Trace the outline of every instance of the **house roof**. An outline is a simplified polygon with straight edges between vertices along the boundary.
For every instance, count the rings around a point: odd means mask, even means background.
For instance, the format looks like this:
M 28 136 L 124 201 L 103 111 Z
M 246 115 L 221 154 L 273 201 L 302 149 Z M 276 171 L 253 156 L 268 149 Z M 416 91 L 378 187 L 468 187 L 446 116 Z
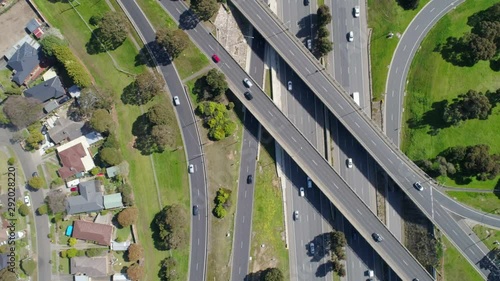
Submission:
M 79 185 L 79 191 L 80 195 L 76 196 L 71 196 L 66 199 L 66 209 L 68 214 L 72 214 L 94 212 L 98 212 L 104 209 L 103 200 L 103 195 L 100 189 L 101 184 L 100 181 L 94 180 L 95 181 L 81 182 Z
M 35 29 L 33 33 L 36 37 L 36 38 L 40 39 L 41 37 L 44 33 L 42 29 L 42 28 L 39 27 Z
M 61 97 L 66 94 L 61 82 L 58 76 L 52 78 L 37 85 L 24 91 L 24 96 L 29 97 L 35 98 L 43 102 L 44 102 L 53 98 L 56 99 Z
M 115 281 L 130 281 L 130 279 L 128 279 L 127 275 L 126 275 L 122 273 L 115 273 L 112 280 Z
M 93 131 L 85 135 L 86 138 L 89 145 L 91 145 L 103 139 L 102 135 L 98 132 Z
M 109 225 L 94 223 L 81 220 L 74 221 L 74 225 L 72 237 L 82 240 L 90 241 L 94 241 L 98 244 L 108 246 L 110 246 L 113 232 L 113 226 Z
M 59 169 L 59 175 L 64 179 L 79 173 L 85 172 L 91 170 L 95 165 L 91 156 L 89 152 L 89 146 L 84 135 L 73 140 L 58 147 L 57 151 L 63 167 Z
M 40 56 L 39 47 L 37 50 L 28 43 L 26 41 L 12 56 L 9 60 L 7 65 L 11 68 L 16 71 L 12 79 L 15 82 L 19 85 L 22 85 L 26 79 L 35 68 L 39 65 L 40 61 Z
M 85 275 L 74 275 L 74 280 L 72 281 L 91 281 L 90 277 Z
M 113 194 L 105 195 L 103 199 L 104 199 L 104 208 L 107 209 L 119 208 L 123 208 L 122 195 L 121 193 L 115 193 Z
M 74 85 L 69 88 L 68 87 L 68 92 L 72 98 L 73 98 L 77 97 L 76 98 L 80 97 L 81 94 L 81 90 L 78 86 Z
M 2 254 L 0 254 L 0 270 L 1 270 L 7 267 L 7 263 L 9 258 L 8 257 L 6 253 Z
M 42 75 L 44 81 L 51 80 L 49 79 L 53 78 L 57 76 L 57 74 L 53 68 L 51 68 L 47 70 L 43 75 L 43 77 Z
M 114 166 L 106 168 L 106 173 L 109 179 L 110 178 L 114 177 L 119 174 L 120 170 L 119 166 Z
M 38 28 L 41 26 L 41 22 L 38 19 L 34 18 L 30 20 L 26 26 L 30 33 L 32 33 Z
M 129 247 L 131 243 L 130 241 L 120 242 L 112 241 L 111 246 L 111 250 L 116 251 L 124 251 L 128 250 Z
M 44 109 L 46 113 L 48 113 L 56 109 L 57 107 L 58 109 L 59 103 L 58 105 L 57 101 L 53 100 L 45 104 Z
M 55 122 L 54 127 L 48 130 L 49 137 L 54 143 L 58 144 L 65 140 L 70 141 L 82 136 L 82 129 L 86 123 L 82 122 L 74 122 L 66 118 L 61 117 Z
M 73 274 L 84 274 L 90 277 L 105 277 L 110 275 L 108 269 L 108 260 L 107 256 L 97 257 L 90 258 L 82 256 L 83 257 L 77 257 L 71 258 L 70 273 Z

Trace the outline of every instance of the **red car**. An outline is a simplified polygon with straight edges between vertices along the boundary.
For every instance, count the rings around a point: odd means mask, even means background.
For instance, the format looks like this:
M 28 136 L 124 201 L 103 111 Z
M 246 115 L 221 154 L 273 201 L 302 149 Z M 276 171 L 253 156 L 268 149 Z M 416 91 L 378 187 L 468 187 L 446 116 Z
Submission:
M 78 187 L 71 187 L 70 190 L 72 192 L 77 192 L 78 191 Z
M 220 59 L 215 53 L 212 57 L 212 58 L 216 63 L 220 62 Z

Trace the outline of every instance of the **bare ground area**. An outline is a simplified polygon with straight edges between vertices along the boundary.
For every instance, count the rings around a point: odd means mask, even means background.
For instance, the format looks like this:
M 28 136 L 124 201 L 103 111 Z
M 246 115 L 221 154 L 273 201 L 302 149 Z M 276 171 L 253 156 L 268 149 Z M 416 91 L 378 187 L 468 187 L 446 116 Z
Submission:
M 0 45 L 0 56 L 3 56 L 10 48 L 27 34 L 25 27 L 28 22 L 33 18 L 37 17 L 33 10 L 31 8 L 26 1 L 20 1 L 15 4 L 5 13 L 0 16 L 0 26 L 2 27 Z

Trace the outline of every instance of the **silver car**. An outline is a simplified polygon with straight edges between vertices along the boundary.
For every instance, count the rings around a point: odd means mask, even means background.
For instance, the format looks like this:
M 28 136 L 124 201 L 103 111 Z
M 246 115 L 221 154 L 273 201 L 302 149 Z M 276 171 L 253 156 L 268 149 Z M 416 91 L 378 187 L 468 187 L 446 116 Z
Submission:
M 175 106 L 179 106 L 180 105 L 180 101 L 178 96 L 175 96 L 173 97 Z
M 248 78 L 244 78 L 244 80 L 243 80 L 245 84 L 248 88 L 252 87 L 253 84 L 252 83 Z
M 348 40 L 349 42 L 353 42 L 353 31 L 350 31 L 348 34 Z

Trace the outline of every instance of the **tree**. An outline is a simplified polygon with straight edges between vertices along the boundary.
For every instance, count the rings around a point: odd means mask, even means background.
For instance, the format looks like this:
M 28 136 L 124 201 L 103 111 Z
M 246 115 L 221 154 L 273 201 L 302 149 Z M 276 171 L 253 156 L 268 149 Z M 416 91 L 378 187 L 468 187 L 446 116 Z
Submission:
M 187 229 L 187 224 L 185 223 L 188 219 L 186 211 L 182 206 L 174 204 L 165 207 L 158 215 L 155 220 L 157 227 L 158 225 L 159 235 L 162 241 L 158 241 L 162 247 L 169 249 L 176 249 L 184 247 L 189 239 Z
M 134 263 L 134 264 L 127 268 L 127 274 L 128 276 L 132 281 L 136 281 L 141 280 L 144 276 L 144 268 L 143 266 L 136 263 Z
M 134 204 L 134 200 L 131 186 L 129 184 L 125 183 L 124 183 L 118 187 L 118 192 L 122 193 L 122 199 L 125 206 L 130 206 Z
M 147 113 L 148 118 L 151 123 L 157 125 L 172 125 L 174 121 L 173 113 L 172 115 L 170 110 L 165 103 L 158 103 L 149 108 L 149 109 Z
M 12 166 L 16 163 L 16 159 L 14 157 L 10 157 L 7 161 L 7 164 L 10 166 Z
M 320 38 L 329 38 L 330 33 L 327 27 L 325 26 L 321 26 L 318 28 L 317 37 Z
M 48 213 L 48 206 L 46 204 L 42 204 L 37 210 L 37 213 L 40 215 L 44 215 Z
M 172 59 L 177 58 L 182 52 L 184 50 L 188 47 L 189 43 L 189 38 L 187 34 L 183 30 L 179 29 L 174 30 L 166 27 L 158 29 L 156 36 L 156 40 L 159 45 L 163 47 Z
M 97 109 L 104 109 L 108 110 L 114 106 L 114 101 L 113 92 L 111 89 L 103 88 L 99 88 L 95 86 L 82 89 L 80 97 L 78 97 L 78 114 L 83 118 L 91 116 L 93 112 Z
M 497 48 L 499 48 L 500 38 L 500 18 L 499 21 L 482 21 L 477 25 L 473 28 L 472 32 L 483 38 L 485 38 L 492 42 L 496 44 Z
M 108 49 L 113 50 L 117 48 L 124 42 L 127 37 L 128 30 L 128 26 L 125 18 L 120 14 L 116 12 L 109 11 L 103 16 L 98 25 L 99 27 L 96 31 L 101 43 Z
M 28 206 L 26 204 L 22 204 L 19 208 L 19 214 L 23 216 L 23 217 L 28 215 L 30 210 Z
M 68 75 L 73 81 L 76 85 L 82 88 L 88 87 L 92 83 L 91 78 L 89 74 L 83 66 L 75 55 L 71 51 L 68 46 L 63 45 L 53 46 L 53 52 L 58 61 L 63 65 Z
M 101 172 L 101 169 L 99 167 L 95 167 L 91 169 L 90 172 L 93 176 L 95 176 Z
M 326 37 L 322 37 L 324 38 L 319 38 L 317 43 L 316 46 L 318 57 L 322 57 L 324 56 L 333 50 L 333 43 Z
M 264 271 L 262 279 L 264 281 L 284 281 L 284 276 L 282 272 L 279 268 L 269 268 Z
M 68 46 L 67 42 L 54 35 L 47 35 L 40 40 L 40 44 L 42 47 L 42 52 L 43 52 L 45 56 L 50 57 L 54 56 L 54 48 L 57 46 Z
M 78 250 L 74 248 L 69 248 L 71 249 L 66 250 L 66 257 L 68 258 L 72 258 L 77 256 L 78 252 Z
M 17 281 L 17 277 L 15 273 L 14 272 L 9 270 L 9 267 L 3 268 L 5 269 L 0 270 L 0 281 Z
M 66 208 L 65 205 L 65 200 L 66 196 L 65 193 L 58 190 L 51 190 L 47 195 L 45 199 L 45 201 L 47 204 L 51 214 L 55 215 L 56 214 L 65 212 Z
M 43 114 L 42 110 L 43 106 L 39 100 L 32 98 L 25 98 L 21 96 L 9 96 L 5 102 L 3 107 L 3 111 L 12 124 L 16 127 L 20 129 L 25 127 L 31 124 L 40 118 Z
M 460 121 L 470 119 L 479 119 L 483 120 L 488 118 L 488 116 L 491 112 L 492 106 L 489 99 L 484 95 L 480 92 L 470 90 L 465 94 L 459 95 L 457 99 L 451 104 L 445 106 L 445 109 L 443 113 L 443 117 L 444 121 L 450 124 L 455 125 L 459 124 Z
M 36 268 L 36 263 L 33 259 L 29 258 L 21 261 L 21 268 L 24 272 L 26 275 L 31 276 L 34 272 Z
M 136 243 L 130 245 L 127 251 L 128 251 L 128 260 L 132 262 L 136 262 L 140 260 L 144 257 L 144 250 L 142 246 Z
M 197 109 L 197 113 L 202 116 L 204 120 L 204 124 L 210 128 L 208 134 L 211 139 L 216 140 L 221 140 L 230 135 L 235 131 L 236 125 L 229 117 L 226 106 L 224 104 L 208 101 L 210 102 L 206 102 L 200 103 Z
M 152 127 L 151 133 L 151 137 L 153 141 L 156 145 L 158 149 L 156 150 L 161 151 L 162 151 L 166 148 L 175 146 L 176 142 L 175 138 L 172 137 L 173 133 L 173 130 L 171 126 L 165 125 L 156 125 Z
M 327 25 L 327 24 L 331 23 L 332 19 L 332 14 L 331 16 L 330 8 L 326 5 L 323 4 L 318 7 L 317 14 L 318 20 L 317 18 L 318 24 L 318 25 L 322 27 Z
M 97 131 L 101 133 L 108 132 L 109 132 L 113 129 L 115 125 L 110 113 L 107 110 L 103 109 L 97 109 L 93 114 L 91 119 L 90 120 L 90 126 Z
M 167 257 L 160 262 L 160 269 L 158 275 L 159 278 L 160 276 L 160 280 L 173 281 L 178 280 L 179 277 L 177 271 L 177 261 L 172 257 Z
M 117 149 L 105 147 L 99 151 L 100 158 L 103 162 L 109 166 L 113 166 L 119 164 L 123 159 L 121 153 Z
M 417 9 L 419 4 L 419 0 L 398 0 L 398 2 L 403 9 L 408 10 L 413 10 Z
M 193 0 L 191 3 L 191 7 L 192 9 L 196 14 L 199 18 L 199 19 L 203 21 L 207 21 L 215 15 L 215 14 L 218 10 L 219 6 L 216 0 Z
M 45 139 L 44 135 L 38 130 L 30 130 L 30 132 L 28 138 L 25 140 L 28 150 L 38 150 L 40 147 L 40 145 Z
M 423 266 L 435 266 L 439 263 L 439 258 L 437 248 L 438 243 L 436 239 L 429 234 L 425 226 L 418 224 L 410 222 L 408 230 L 409 232 L 407 246 L 408 244 L 408 249 Z
M 76 245 L 77 241 L 77 239 L 73 237 L 70 237 L 68 240 L 68 246 L 72 247 Z
M 138 103 L 140 104 L 144 104 L 150 101 L 154 97 L 159 94 L 163 93 L 163 89 L 165 85 L 163 80 L 156 72 L 152 73 L 147 72 L 143 72 L 137 76 L 134 85 L 139 100 Z
M 208 87 L 205 90 L 210 93 L 211 96 L 214 97 L 220 96 L 220 95 L 225 93 L 228 89 L 228 85 L 224 74 L 218 70 L 216 69 L 212 69 L 210 70 L 209 70 L 205 77 L 206 82 Z
M 495 56 L 496 52 L 496 44 L 486 38 L 481 37 L 473 33 L 467 36 L 468 40 L 468 45 L 471 58 L 472 62 L 476 63 L 480 60 L 490 60 Z
M 121 211 L 117 216 L 117 220 L 119 224 L 123 227 L 127 227 L 131 225 L 136 223 L 138 218 L 139 212 L 137 208 L 133 207 L 129 207 Z
M 28 183 L 29 183 L 29 186 L 35 189 L 39 189 L 43 187 L 45 184 L 44 180 L 40 177 L 39 176 L 35 176 L 30 179 Z

